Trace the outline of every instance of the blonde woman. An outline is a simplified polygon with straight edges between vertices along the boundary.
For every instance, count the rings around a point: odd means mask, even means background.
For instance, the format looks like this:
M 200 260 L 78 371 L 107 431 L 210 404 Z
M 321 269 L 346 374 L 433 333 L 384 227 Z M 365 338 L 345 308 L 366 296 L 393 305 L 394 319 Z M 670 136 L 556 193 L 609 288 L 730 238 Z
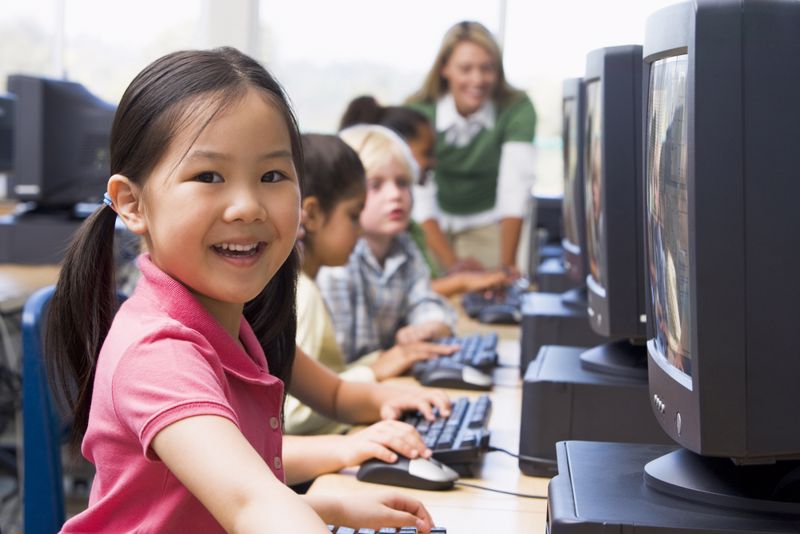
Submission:
M 450 271 L 474 267 L 501 267 L 517 274 L 516 255 L 526 204 L 533 181 L 534 145 L 536 114 L 532 103 L 525 93 L 510 86 L 505 79 L 500 48 L 490 32 L 481 23 L 465 21 L 454 25 L 446 34 L 440 49 L 421 89 L 408 99 L 408 105 L 424 113 L 435 127 L 437 138 L 435 157 L 437 162 L 433 184 L 416 191 L 415 217 L 422 225 L 429 246 L 445 269 Z

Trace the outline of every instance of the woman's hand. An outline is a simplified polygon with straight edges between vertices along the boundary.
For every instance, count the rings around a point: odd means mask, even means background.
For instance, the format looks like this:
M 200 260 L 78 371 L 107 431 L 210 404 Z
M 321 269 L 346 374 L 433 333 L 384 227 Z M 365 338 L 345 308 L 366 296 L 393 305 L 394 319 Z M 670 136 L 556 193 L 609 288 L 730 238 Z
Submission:
M 415 526 L 420 533 L 429 533 L 433 525 L 433 519 L 420 501 L 399 493 L 389 492 L 382 492 L 377 494 L 360 494 L 356 497 L 333 497 L 311 496 L 307 499 L 320 502 L 311 504 L 326 523 L 357 528 L 371 528 L 377 531 L 382 528 L 397 528 L 405 526 Z
M 358 465 L 369 459 L 374 458 L 393 464 L 398 458 L 398 454 L 410 458 L 424 457 L 429 458 L 433 452 L 427 447 L 419 434 L 413 426 L 396 420 L 385 420 L 373 424 L 359 431 L 350 433 L 342 437 L 342 445 L 338 450 L 344 466 Z
M 447 345 L 425 342 L 416 342 L 403 345 L 396 345 L 390 349 L 383 352 L 370 366 L 378 381 L 402 375 L 418 361 L 425 360 L 454 353 L 459 347 L 455 345 Z
M 452 335 L 452 330 L 447 324 L 441 321 L 429 321 L 422 323 L 408 325 L 397 330 L 395 337 L 397 343 L 403 345 Z
M 459 279 L 463 292 L 470 292 L 483 291 L 501 288 L 510 282 L 509 275 L 502 271 L 492 271 L 490 272 L 463 272 L 451 275 Z

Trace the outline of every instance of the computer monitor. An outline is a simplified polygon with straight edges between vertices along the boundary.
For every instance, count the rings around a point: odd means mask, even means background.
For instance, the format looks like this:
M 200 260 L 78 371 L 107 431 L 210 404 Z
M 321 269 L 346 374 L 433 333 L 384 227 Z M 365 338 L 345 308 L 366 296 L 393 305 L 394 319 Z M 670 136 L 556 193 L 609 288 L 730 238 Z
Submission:
M 646 239 L 649 297 L 648 359 L 650 392 L 655 414 L 664 430 L 684 448 L 706 457 L 726 458 L 720 465 L 767 464 L 800 457 L 800 387 L 800 341 L 797 337 L 800 251 L 796 245 L 800 233 L 797 128 L 800 121 L 800 38 L 800 2 L 775 0 L 698 0 L 661 9 L 647 20 L 644 58 L 646 109 Z M 669 464 L 669 471 L 678 472 L 682 465 Z
M 105 189 L 109 171 L 109 139 L 115 106 L 98 98 L 79 83 L 24 75 L 10 75 L 8 79 L 8 90 L 16 96 L 16 109 L 14 127 L 14 167 L 9 186 L 9 196 L 18 200 L 35 202 L 37 209 L 42 211 L 70 209 L 78 202 L 99 202 Z
M 639 44 L 596 49 L 587 55 L 585 76 L 586 114 L 583 131 L 584 139 L 584 174 L 588 272 L 586 277 L 590 325 L 595 332 L 611 339 L 644 339 L 646 332 L 642 206 L 641 119 L 641 78 L 642 48 Z
M 13 95 L 9 94 L 0 94 L 0 173 L 4 173 L 13 169 L 13 143 L 14 121 L 15 99 Z
M 562 140 L 564 179 L 564 192 L 562 204 L 563 238 L 562 237 L 563 260 L 567 273 L 571 279 L 583 285 L 588 270 L 586 258 L 583 165 L 583 142 L 582 127 L 584 119 L 584 101 L 583 80 L 579 78 L 564 79 L 562 97 Z

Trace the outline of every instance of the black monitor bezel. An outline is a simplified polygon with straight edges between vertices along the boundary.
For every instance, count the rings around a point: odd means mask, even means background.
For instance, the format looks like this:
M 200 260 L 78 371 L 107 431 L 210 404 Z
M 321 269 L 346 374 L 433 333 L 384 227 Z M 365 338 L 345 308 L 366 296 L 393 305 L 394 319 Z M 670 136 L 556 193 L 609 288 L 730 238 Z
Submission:
M 603 183 L 602 210 L 605 215 L 603 232 L 608 236 L 600 268 L 605 275 L 607 286 L 603 288 L 588 269 L 586 279 L 588 294 L 590 326 L 595 332 L 611 339 L 627 338 L 644 339 L 646 333 L 645 310 L 645 290 L 643 274 L 642 196 L 641 161 L 641 65 L 642 45 L 624 45 L 597 49 L 587 54 L 584 87 L 597 80 L 602 86 L 602 138 L 601 143 Z M 587 190 L 589 177 L 586 158 L 584 156 L 584 182 Z M 587 242 L 590 234 L 587 214 Z M 588 101 L 585 112 L 588 118 Z
M 14 130 L 14 171 L 10 176 L 8 195 L 16 200 L 35 203 L 37 211 L 52 211 L 71 210 L 79 202 L 98 202 L 102 197 L 109 174 L 109 144 L 111 127 L 116 107 L 93 94 L 83 85 L 73 81 L 18 74 L 8 76 L 8 90 L 17 97 Z
M 575 118 L 578 130 L 576 149 L 576 155 L 577 161 L 574 180 L 570 191 L 568 177 L 569 169 L 564 161 L 564 198 L 562 206 L 562 219 L 564 226 L 562 245 L 564 253 L 564 263 L 568 276 L 576 282 L 583 283 L 588 270 L 588 262 L 586 254 L 586 237 L 585 224 L 583 168 L 582 162 L 583 156 L 583 142 L 582 127 L 585 110 L 584 88 L 582 78 L 571 78 L 563 80 L 562 89 L 562 110 L 565 103 L 569 100 L 575 101 Z M 578 237 L 578 243 L 570 242 L 566 228 L 569 216 L 566 211 L 567 195 L 571 195 L 575 227 Z M 562 130 L 562 143 L 568 143 L 566 132 Z
M 644 50 L 643 129 L 646 133 L 648 90 L 652 62 L 683 53 L 688 55 L 687 101 L 688 117 L 687 178 L 692 332 L 691 345 L 694 350 L 691 378 L 678 371 L 659 354 L 652 340 L 654 329 L 652 310 L 648 310 L 648 370 L 652 407 L 662 427 L 676 442 L 698 454 L 732 458 L 739 462 L 767 462 L 800 454 L 800 431 L 792 430 L 800 401 L 788 386 L 786 375 L 800 375 L 800 364 L 781 356 L 797 348 L 790 340 L 785 318 L 800 299 L 800 291 L 791 288 L 790 303 L 781 302 L 779 294 L 757 288 L 779 288 L 790 275 L 769 265 L 774 256 L 778 265 L 799 261 L 798 252 L 780 244 L 768 222 L 779 204 L 798 189 L 796 181 L 774 186 L 774 181 L 756 179 L 790 170 L 790 155 L 776 149 L 773 135 L 800 121 L 796 95 L 800 90 L 800 75 L 785 68 L 798 57 L 796 39 L 789 34 L 800 22 L 799 7 L 783 1 L 699 0 L 663 8 L 648 18 Z M 791 54 L 773 44 L 780 29 L 795 49 Z M 800 225 L 794 221 L 794 235 L 800 235 Z M 781 103 L 778 92 L 788 99 Z

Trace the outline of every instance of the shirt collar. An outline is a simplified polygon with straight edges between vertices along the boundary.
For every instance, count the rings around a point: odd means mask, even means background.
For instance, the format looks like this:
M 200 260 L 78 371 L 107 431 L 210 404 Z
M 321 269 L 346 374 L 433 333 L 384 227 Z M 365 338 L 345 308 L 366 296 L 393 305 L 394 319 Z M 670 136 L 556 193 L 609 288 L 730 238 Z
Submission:
M 462 130 L 471 128 L 475 130 L 475 126 L 490 129 L 494 127 L 496 118 L 496 109 L 493 100 L 486 100 L 478 110 L 466 117 L 459 114 L 456 107 L 453 94 L 449 93 L 438 100 L 436 108 L 436 127 L 437 131 L 444 132 L 452 131 L 453 129 Z
M 406 249 L 403 245 L 404 234 L 400 234 L 393 239 L 382 266 L 378 260 L 377 260 L 365 239 L 361 237 L 356 246 L 356 254 L 364 258 L 364 261 L 380 280 L 384 282 L 392 277 L 409 259 Z
M 207 339 L 217 353 L 224 368 L 229 372 L 248 382 L 271 383 L 278 379 L 270 375 L 266 358 L 258 339 L 246 319 L 242 316 L 240 325 L 239 340 L 245 350 L 241 348 L 222 326 L 192 294 L 185 286 L 162 271 L 152 262 L 148 254 L 141 254 L 136 261 L 142 275 L 135 290 L 135 295 L 149 299 L 174 319 L 187 327 L 197 331 Z

